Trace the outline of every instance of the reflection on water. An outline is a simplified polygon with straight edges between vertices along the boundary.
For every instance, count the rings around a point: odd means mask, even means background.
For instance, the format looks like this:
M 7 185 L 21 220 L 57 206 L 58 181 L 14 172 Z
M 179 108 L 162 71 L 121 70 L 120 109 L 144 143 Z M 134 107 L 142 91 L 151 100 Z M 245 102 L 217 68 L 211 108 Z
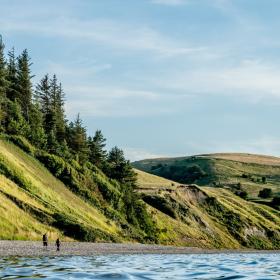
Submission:
M 53 279 L 157 279 L 218 279 L 222 280 L 231 279 L 280 279 L 280 255 L 276 254 L 213 254 L 209 255 L 205 254 L 191 255 L 119 255 L 104 255 L 88 257 L 52 257 L 30 258 L 0 258 L 0 279 L 38 279 L 42 278 Z

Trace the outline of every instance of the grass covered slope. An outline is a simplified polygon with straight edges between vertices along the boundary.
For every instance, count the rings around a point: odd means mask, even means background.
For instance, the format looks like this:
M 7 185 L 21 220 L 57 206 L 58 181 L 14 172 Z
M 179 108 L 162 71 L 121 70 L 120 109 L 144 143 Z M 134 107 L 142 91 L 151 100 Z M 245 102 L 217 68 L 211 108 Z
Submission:
M 143 199 L 150 207 L 150 212 L 157 221 L 160 233 L 159 235 L 162 243 L 171 244 L 177 244 L 213 248 L 238 248 L 245 247 L 265 249 L 280 248 L 280 212 L 269 207 L 246 201 L 226 190 L 221 188 L 217 188 L 205 187 L 201 188 L 195 185 L 182 185 L 171 188 L 161 183 L 161 179 L 158 180 L 158 188 L 149 188 L 145 187 L 151 182 L 155 182 L 155 177 L 146 173 L 144 187 L 142 180 L 139 183 L 139 191 L 142 195 Z
M 217 186 L 226 187 L 234 191 L 243 190 L 248 192 L 250 198 L 257 199 L 260 190 L 264 188 L 271 188 L 275 196 L 280 192 L 280 159 L 275 157 L 247 154 L 213 154 L 176 158 L 150 159 L 140 161 L 133 163 L 134 167 L 149 173 L 182 183 L 188 184 L 193 183 L 203 186 Z
M 193 246 L 209 248 L 238 248 L 242 247 L 261 248 L 279 248 L 279 233 L 280 217 L 278 211 L 268 207 L 245 201 L 226 190 L 219 188 L 198 187 L 194 185 L 184 185 L 137 170 L 138 182 L 137 195 L 134 197 L 116 181 L 108 179 L 102 172 L 92 165 L 81 166 L 75 162 L 67 163 L 59 157 L 38 151 L 22 138 L 16 138 L 17 146 L 7 140 L 13 138 L 1 137 L 0 145 L 0 239 L 39 240 L 44 232 L 48 232 L 51 240 L 59 236 L 69 240 L 118 242 L 138 242 Z M 143 211 L 143 205 L 147 206 L 147 212 Z
M 179 185 L 179 183 L 166 179 L 165 178 L 150 174 L 137 169 L 134 169 L 134 170 L 137 175 L 137 180 L 139 188 L 147 189 L 152 188 L 157 188 L 155 189 L 162 188 L 174 188 Z
M 50 233 L 59 233 L 59 228 L 70 236 L 75 237 L 75 232 L 80 231 L 80 235 L 93 233 L 97 237 L 103 233 L 108 239 L 117 237 L 118 233 L 118 229 L 113 222 L 108 223 L 107 219 L 102 213 L 69 190 L 65 185 L 54 177 L 43 165 L 30 155 L 27 154 L 11 143 L 4 140 L 0 140 L 0 172 L 4 175 L 1 175 L 0 180 L 1 209 L 7 209 L 9 212 L 2 211 L 1 218 L 6 216 L 6 219 L 2 219 L 1 238 L 11 239 L 37 237 L 47 230 Z M 88 236 L 89 241 L 91 236 Z

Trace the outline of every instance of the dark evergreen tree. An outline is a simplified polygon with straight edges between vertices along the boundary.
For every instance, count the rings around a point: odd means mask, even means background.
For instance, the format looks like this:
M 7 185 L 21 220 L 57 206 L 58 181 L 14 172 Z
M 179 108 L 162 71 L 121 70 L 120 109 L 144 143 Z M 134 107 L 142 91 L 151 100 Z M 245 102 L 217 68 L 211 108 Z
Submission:
M 85 163 L 87 161 L 88 157 L 89 149 L 88 150 L 87 138 L 86 129 L 83 125 L 82 121 L 79 114 L 78 114 L 76 119 L 75 121 L 70 123 L 69 125 L 67 135 L 68 133 L 68 140 L 67 142 L 72 152 L 75 156 L 77 161 L 81 163 Z
M 50 93 L 51 97 L 52 111 L 54 115 L 54 122 L 56 134 L 56 138 L 59 143 L 64 143 L 66 135 L 65 136 L 66 130 L 65 132 L 66 126 L 65 113 L 64 109 L 65 99 L 65 95 L 63 91 L 61 83 L 58 83 L 56 75 L 54 75 L 51 81 L 50 86 Z
M 29 125 L 23 116 L 21 110 L 20 104 L 16 101 L 10 101 L 10 99 L 7 103 L 7 110 L 8 116 L 6 126 L 6 130 L 8 134 L 19 135 L 23 135 L 21 136 L 29 137 L 28 136 L 30 132 L 30 127 Z
M 22 53 L 17 59 L 18 68 L 17 75 L 17 84 L 19 99 L 18 97 L 18 102 L 20 102 L 23 114 L 23 115 L 28 122 L 29 120 L 29 116 L 31 108 L 32 96 L 32 84 L 31 80 L 33 76 L 31 74 L 31 70 L 30 68 L 32 64 L 30 61 L 31 60 L 28 54 L 28 51 L 25 49 Z
M 106 159 L 107 153 L 105 149 L 104 149 L 106 145 L 106 140 L 103 135 L 101 131 L 102 130 L 97 130 L 95 133 L 94 137 L 90 137 L 88 138 L 89 154 L 89 161 L 93 164 L 100 168 L 102 168 Z
M 41 149 L 45 149 L 47 144 L 47 136 L 44 129 L 43 116 L 38 103 L 36 103 L 31 105 L 29 117 L 30 131 L 28 138 L 31 142 L 32 144 Z
M 7 79 L 9 84 L 7 90 L 7 96 L 10 100 L 14 101 L 19 98 L 18 90 L 17 71 L 17 64 L 16 62 L 15 51 L 13 47 L 8 53 L 7 75 Z
M 131 166 L 129 161 L 125 159 L 123 151 L 117 147 L 113 147 L 109 153 L 108 158 L 108 163 L 107 170 L 106 172 L 108 176 L 119 181 L 123 183 L 134 185 L 136 181 L 136 175 Z
M 4 130 L 4 120 L 7 114 L 6 109 L 6 95 L 8 84 L 7 77 L 6 60 L 5 62 L 4 49 L 5 47 L 2 40 L 2 38 L 0 35 L 0 132 Z

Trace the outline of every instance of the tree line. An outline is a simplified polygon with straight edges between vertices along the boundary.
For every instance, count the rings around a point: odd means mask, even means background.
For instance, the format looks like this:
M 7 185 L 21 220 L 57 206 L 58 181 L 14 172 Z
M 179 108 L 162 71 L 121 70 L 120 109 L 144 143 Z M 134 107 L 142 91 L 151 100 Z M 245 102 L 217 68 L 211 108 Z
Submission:
M 16 56 L 14 47 L 5 56 L 5 46 L 0 35 L 0 134 L 21 135 L 28 139 L 36 148 L 61 157 L 68 161 L 73 159 L 77 161 L 82 165 L 89 162 L 101 169 L 109 178 L 115 179 L 123 183 L 131 184 L 135 184 L 135 174 L 128 160 L 126 160 L 123 151 L 116 146 L 109 151 L 106 150 L 106 140 L 101 131 L 97 130 L 93 136 L 88 134 L 79 113 L 74 121 L 68 121 L 65 112 L 65 105 L 66 97 L 61 83 L 55 74 L 53 75 L 46 74 L 35 86 L 31 81 L 34 76 L 31 70 L 32 63 L 27 49 L 23 50 L 20 55 Z

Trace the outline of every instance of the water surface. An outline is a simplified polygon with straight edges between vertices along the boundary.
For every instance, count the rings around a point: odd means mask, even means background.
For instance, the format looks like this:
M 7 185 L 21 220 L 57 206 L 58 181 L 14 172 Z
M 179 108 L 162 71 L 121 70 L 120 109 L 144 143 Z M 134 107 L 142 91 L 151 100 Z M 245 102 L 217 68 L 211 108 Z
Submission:
M 280 279 L 280 254 L 200 254 L 178 255 L 103 255 L 88 257 L 51 257 L 29 258 L 0 258 L 0 279 L 38 279 L 42 278 L 51 279 L 124 279 L 210 279 L 218 279 L 222 280 L 231 279 Z

